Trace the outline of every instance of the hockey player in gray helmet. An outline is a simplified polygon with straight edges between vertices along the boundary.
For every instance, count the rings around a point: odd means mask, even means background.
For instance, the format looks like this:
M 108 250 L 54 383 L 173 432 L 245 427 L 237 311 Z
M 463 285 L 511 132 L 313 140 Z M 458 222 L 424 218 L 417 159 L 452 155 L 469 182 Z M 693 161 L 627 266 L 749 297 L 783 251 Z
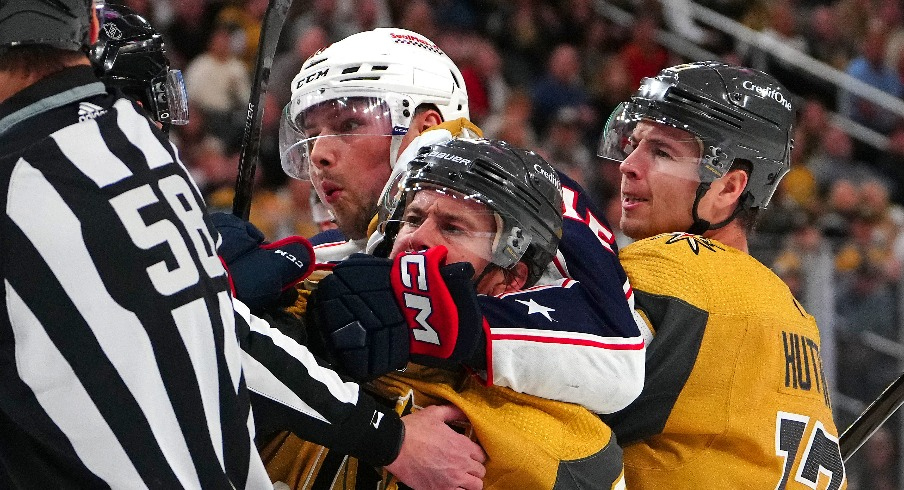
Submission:
M 446 297 L 431 264 L 440 263 L 439 272 L 456 304 L 462 304 L 461 284 L 474 283 L 480 295 L 513 295 L 525 303 L 543 304 L 554 294 L 562 299 L 583 294 L 579 285 L 567 288 L 547 287 L 530 290 L 555 256 L 563 226 L 561 183 L 554 168 L 534 152 L 518 149 L 500 141 L 458 139 L 421 148 L 410 164 L 394 196 L 392 218 L 381 224 L 395 244 L 389 256 L 394 260 L 391 274 L 396 302 L 405 305 L 405 315 L 423 313 L 425 327 L 411 336 L 412 352 L 425 352 L 445 345 L 444 329 L 430 330 L 440 321 L 429 311 Z M 616 488 L 624 484 L 620 449 L 607 426 L 594 413 L 578 405 L 533 396 L 484 382 L 480 375 L 456 363 L 437 368 L 432 359 L 413 356 L 406 369 L 382 376 L 370 384 L 376 392 L 389 400 L 420 407 L 448 402 L 457 406 L 468 416 L 467 429 L 488 453 L 484 488 L 564 489 L 569 488 Z M 340 263 L 331 276 L 322 280 L 313 298 L 328 290 L 332 305 L 313 308 L 317 324 L 336 323 L 332 340 L 345 343 L 354 327 L 333 320 L 348 316 L 339 304 L 360 309 L 359 297 L 351 302 L 332 293 L 362 279 L 354 277 L 361 269 L 347 269 Z M 354 255 L 348 262 L 362 261 L 372 265 L 374 274 L 381 259 Z M 555 318 L 566 323 L 583 312 L 561 312 Z M 371 306 L 379 301 L 376 290 L 363 301 Z M 298 460 L 293 467 L 309 467 Z
M 790 166 L 794 97 L 768 73 L 711 61 L 673 66 L 643 81 L 638 91 L 612 114 L 601 138 L 600 156 L 617 161 L 621 172 L 621 227 L 628 236 L 640 240 L 622 249 L 619 256 L 635 291 L 637 307 L 656 334 L 648 349 L 645 385 L 640 397 L 624 410 L 605 416 L 625 450 L 626 480 L 636 489 L 712 487 L 789 488 L 845 488 L 846 480 L 821 359 L 819 331 L 815 322 L 775 274 L 748 254 L 747 239 L 759 211 L 766 206 Z

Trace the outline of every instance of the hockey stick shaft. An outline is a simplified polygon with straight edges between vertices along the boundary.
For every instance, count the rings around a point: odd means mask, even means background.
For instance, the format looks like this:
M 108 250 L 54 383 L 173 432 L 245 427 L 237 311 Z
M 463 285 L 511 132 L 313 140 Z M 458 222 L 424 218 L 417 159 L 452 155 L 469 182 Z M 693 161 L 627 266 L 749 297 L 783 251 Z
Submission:
M 249 99 L 244 129 L 233 203 L 233 214 L 247 221 L 250 213 L 254 175 L 259 153 L 263 109 L 262 105 L 279 39 L 292 0 L 271 0 L 263 20 L 252 89 Z
M 904 373 L 893 382 L 872 402 L 840 437 L 839 442 L 842 459 L 846 462 L 904 402 Z

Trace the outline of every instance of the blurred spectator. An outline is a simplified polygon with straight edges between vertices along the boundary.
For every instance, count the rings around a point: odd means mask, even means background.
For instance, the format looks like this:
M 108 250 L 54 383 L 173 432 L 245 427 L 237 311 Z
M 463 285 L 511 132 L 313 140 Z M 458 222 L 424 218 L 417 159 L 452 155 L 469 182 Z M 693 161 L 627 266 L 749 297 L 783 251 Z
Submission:
M 838 10 L 832 6 L 824 5 L 813 8 L 809 20 L 809 31 L 807 35 L 807 48 L 813 57 L 839 70 L 845 70 L 853 56 L 853 48 L 848 39 L 844 37 L 840 27 L 842 23 L 838 15 Z
M 236 1 L 220 10 L 216 18 L 216 24 L 233 26 L 232 35 L 232 50 L 242 61 L 249 71 L 253 69 L 257 56 L 262 21 L 270 0 L 242 0 Z
M 536 149 L 538 145 L 537 138 L 531 124 L 532 108 L 532 100 L 529 94 L 523 90 L 516 89 L 510 93 L 504 104 L 502 111 L 492 113 L 481 127 L 488 138 L 501 139 L 521 148 Z
M 581 78 L 581 64 L 579 52 L 575 46 L 564 44 L 560 44 L 554 49 L 547 62 L 547 72 L 534 86 L 532 96 L 534 109 L 533 118 L 534 127 L 538 134 L 544 133 L 547 127 L 560 108 L 568 106 L 578 108 L 582 122 L 587 125 L 593 121 L 593 114 L 588 104 L 589 100 L 584 84 Z
M 899 204 L 904 205 L 904 124 L 898 124 L 889 137 L 889 143 L 888 150 L 881 155 L 875 163 L 876 170 L 890 183 L 891 195 L 892 200 Z
M 708 31 L 696 24 L 691 14 L 691 0 L 667 0 L 661 2 L 662 8 L 663 19 L 668 28 L 677 34 L 699 45 L 704 44 L 709 41 Z
M 633 83 L 622 57 L 613 55 L 601 63 L 596 72 L 591 75 L 590 82 L 588 86 L 592 104 L 598 117 L 598 124 L 591 132 L 591 143 L 596 144 L 603 127 L 609 116 L 620 103 L 629 99 L 639 85 Z
M 823 137 L 829 129 L 830 123 L 829 115 L 824 104 L 818 99 L 808 98 L 799 106 L 798 117 L 798 123 L 795 129 L 793 154 L 792 163 L 804 163 L 818 153 L 822 143 Z
M 331 41 L 336 41 L 343 38 L 338 33 L 339 31 L 335 23 L 338 7 L 338 0 L 312 0 L 307 7 L 302 10 L 300 15 L 294 18 L 290 31 L 291 33 L 287 40 L 291 45 L 308 30 L 316 26 L 326 30 Z
M 851 484 L 863 489 L 878 490 L 896 490 L 900 488 L 898 484 L 899 479 L 897 442 L 893 432 L 895 424 L 890 421 L 876 430 L 859 451 L 862 455 L 859 459 L 862 464 L 846 466 L 846 470 L 849 472 Z
M 630 76 L 631 82 L 634 87 L 639 86 L 642 79 L 646 77 L 652 77 L 671 64 L 668 53 L 656 40 L 656 33 L 658 29 L 658 22 L 655 16 L 641 14 L 635 21 L 631 31 L 631 40 L 621 49 L 619 53 Z
M 870 28 L 861 44 L 861 54 L 850 62 L 846 71 L 849 75 L 859 80 L 896 97 L 904 96 L 904 87 L 895 70 L 885 64 L 884 59 L 886 43 L 886 35 L 881 24 L 874 23 Z M 889 134 L 897 123 L 897 116 L 893 113 L 868 101 L 841 90 L 839 93 L 838 112 L 857 122 L 884 134 Z
M 832 183 L 828 193 L 825 212 L 819 217 L 818 226 L 822 229 L 825 236 L 833 241 L 833 244 L 837 244 L 846 239 L 849 233 L 850 224 L 857 213 L 860 197 L 858 186 L 849 180 L 841 179 Z
M 579 108 L 566 106 L 559 108 L 540 146 L 540 152 L 551 165 L 573 178 L 583 187 L 587 190 L 592 173 L 593 155 L 584 144 L 583 137 L 583 125 Z
M 529 86 L 542 72 L 537 61 L 545 58 L 550 48 L 550 36 L 541 19 L 544 15 L 541 10 L 548 8 L 545 3 L 538 0 L 515 0 L 511 2 L 502 2 L 497 11 L 491 15 L 488 24 L 489 32 L 499 48 L 505 55 L 503 62 L 503 70 L 506 78 L 514 83 Z
M 335 15 L 335 37 L 341 39 L 356 33 L 367 31 L 380 27 L 388 27 L 392 25 L 392 21 L 389 10 L 385 0 L 338 0 Z
M 563 3 L 565 8 L 561 10 L 561 22 L 560 33 L 557 39 L 559 42 L 578 45 L 583 42 L 584 35 L 598 19 L 594 9 L 594 4 L 593 0 L 567 0 Z
M 241 135 L 241 129 L 244 122 L 244 110 L 250 95 L 250 76 L 243 63 L 235 54 L 231 42 L 233 30 L 226 25 L 219 25 L 214 30 L 209 40 L 207 50 L 194 59 L 185 69 L 185 81 L 190 100 L 204 113 L 210 131 L 228 145 L 232 145 Z
M 174 19 L 164 32 L 164 36 L 167 41 L 167 55 L 171 60 L 172 65 L 178 68 L 187 66 L 188 62 L 204 51 L 209 37 L 213 28 L 213 16 L 208 10 L 206 0 L 174 0 L 172 4 L 174 8 Z
M 429 39 L 435 39 L 439 38 L 439 30 L 436 23 L 433 9 L 429 2 L 425 0 L 413 0 L 407 4 L 402 16 L 397 23 L 399 27 L 419 33 Z
M 830 186 L 841 179 L 848 180 L 858 184 L 870 179 L 877 178 L 879 174 L 868 165 L 855 160 L 853 154 L 853 143 L 850 136 L 846 132 L 836 125 L 830 125 L 823 133 L 821 139 L 821 146 L 806 164 L 812 172 L 821 193 L 825 193 Z
M 467 89 L 470 119 L 480 126 L 490 113 L 500 111 L 508 95 L 509 87 L 502 74 L 502 59 L 494 44 L 485 38 L 475 34 L 449 33 L 440 38 L 440 46 L 456 63 L 459 67 Z
M 329 45 L 329 39 L 327 31 L 318 24 L 307 29 L 298 37 L 292 50 L 277 55 L 274 60 L 268 85 L 267 97 L 272 97 L 275 105 L 281 110 L 289 101 L 291 97 L 291 82 L 299 72 L 304 62 L 317 51 Z
M 899 0 L 880 0 L 878 8 L 878 12 L 877 16 L 881 21 L 887 37 L 884 55 L 884 62 L 886 66 L 893 67 L 897 66 L 899 58 L 904 50 L 904 17 Z

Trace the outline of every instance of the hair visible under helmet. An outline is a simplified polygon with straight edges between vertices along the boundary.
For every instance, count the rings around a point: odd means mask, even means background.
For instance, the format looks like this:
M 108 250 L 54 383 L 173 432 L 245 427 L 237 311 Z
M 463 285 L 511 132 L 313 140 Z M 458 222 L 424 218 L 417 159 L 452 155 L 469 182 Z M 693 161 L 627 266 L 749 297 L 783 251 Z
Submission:
M 305 134 L 303 120 L 310 109 L 331 103 L 345 107 L 355 105 L 369 117 L 382 119 L 384 135 L 392 138 L 387 164 L 391 167 L 399 156 L 401 140 L 408 131 L 416 109 L 425 103 L 434 106 L 446 121 L 468 116 L 467 94 L 460 70 L 433 42 L 415 32 L 394 28 L 379 28 L 355 34 L 333 44 L 310 57 L 292 83 L 292 98 L 283 111 L 280 134 L 280 149 L 283 168 L 288 175 L 301 179 L 308 179 L 310 142 L 317 136 Z
M 652 121 L 686 131 L 698 139 L 702 146 L 702 155 L 698 172 L 700 180 L 692 210 L 694 222 L 688 232 L 698 234 L 725 226 L 744 210 L 766 207 L 783 176 L 789 171 L 795 110 L 790 92 L 770 75 L 753 69 L 731 66 L 720 62 L 706 61 L 675 66 L 663 70 L 655 78 L 645 78 L 637 92 L 612 113 L 602 134 L 598 153 L 601 157 L 621 162 L 627 157 L 626 142 L 636 124 L 642 120 Z M 712 224 L 697 215 L 698 205 L 713 181 L 725 175 L 737 160 L 749 162 L 748 183 L 733 214 L 723 222 Z
M 92 0 L 5 0 L 0 3 L 0 54 L 10 47 L 37 45 L 49 46 L 68 51 L 86 50 L 91 44 Z M 103 2 L 99 1 L 95 3 L 98 9 L 103 8 Z
M 164 124 L 185 125 L 188 121 L 188 104 L 187 95 L 181 71 L 171 70 L 161 35 L 142 17 L 128 7 L 116 5 L 107 5 L 102 14 L 103 24 L 97 43 L 90 49 L 89 56 L 97 74 L 107 86 L 119 88 L 127 96 L 140 102 L 154 120 Z
M 400 183 L 394 215 L 401 216 L 407 204 L 419 190 L 430 189 L 452 191 L 486 205 L 497 217 L 497 228 L 489 262 L 508 270 L 520 261 L 525 262 L 529 270 L 526 286 L 534 285 L 555 255 L 562 232 L 562 207 L 561 184 L 553 167 L 534 152 L 513 147 L 502 141 L 481 139 L 455 139 L 445 143 L 421 148 Z M 387 230 L 387 236 L 394 237 L 397 230 Z

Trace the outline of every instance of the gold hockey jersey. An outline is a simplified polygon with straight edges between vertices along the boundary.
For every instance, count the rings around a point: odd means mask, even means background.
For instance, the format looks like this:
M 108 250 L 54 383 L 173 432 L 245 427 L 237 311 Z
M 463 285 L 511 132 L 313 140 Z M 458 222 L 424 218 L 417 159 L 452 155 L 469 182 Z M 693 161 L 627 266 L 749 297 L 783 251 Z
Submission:
M 624 410 L 605 417 L 623 445 L 627 487 L 634 489 L 746 488 L 781 489 L 840 489 L 847 485 L 820 354 L 820 338 L 816 324 L 777 276 L 750 255 L 716 241 L 684 233 L 670 233 L 642 240 L 623 248 L 619 256 L 635 291 L 636 307 L 657 333 L 647 350 L 647 369 L 644 389 L 639 398 Z
M 405 372 L 382 376 L 369 387 L 385 399 L 395 401 L 398 413 L 403 413 L 434 404 L 451 403 L 461 408 L 470 421 L 463 431 L 479 442 L 488 455 L 484 489 L 625 489 L 621 450 L 610 430 L 595 414 L 577 405 L 525 395 L 504 387 L 484 386 L 476 377 L 411 364 Z M 372 469 L 350 458 L 341 461 L 338 470 L 331 468 L 325 449 L 284 433 L 262 448 L 261 453 L 272 480 L 285 482 L 293 489 L 313 488 L 318 480 L 333 489 L 364 488 L 361 483 L 374 480 Z M 391 475 L 382 475 L 375 488 L 399 488 Z

